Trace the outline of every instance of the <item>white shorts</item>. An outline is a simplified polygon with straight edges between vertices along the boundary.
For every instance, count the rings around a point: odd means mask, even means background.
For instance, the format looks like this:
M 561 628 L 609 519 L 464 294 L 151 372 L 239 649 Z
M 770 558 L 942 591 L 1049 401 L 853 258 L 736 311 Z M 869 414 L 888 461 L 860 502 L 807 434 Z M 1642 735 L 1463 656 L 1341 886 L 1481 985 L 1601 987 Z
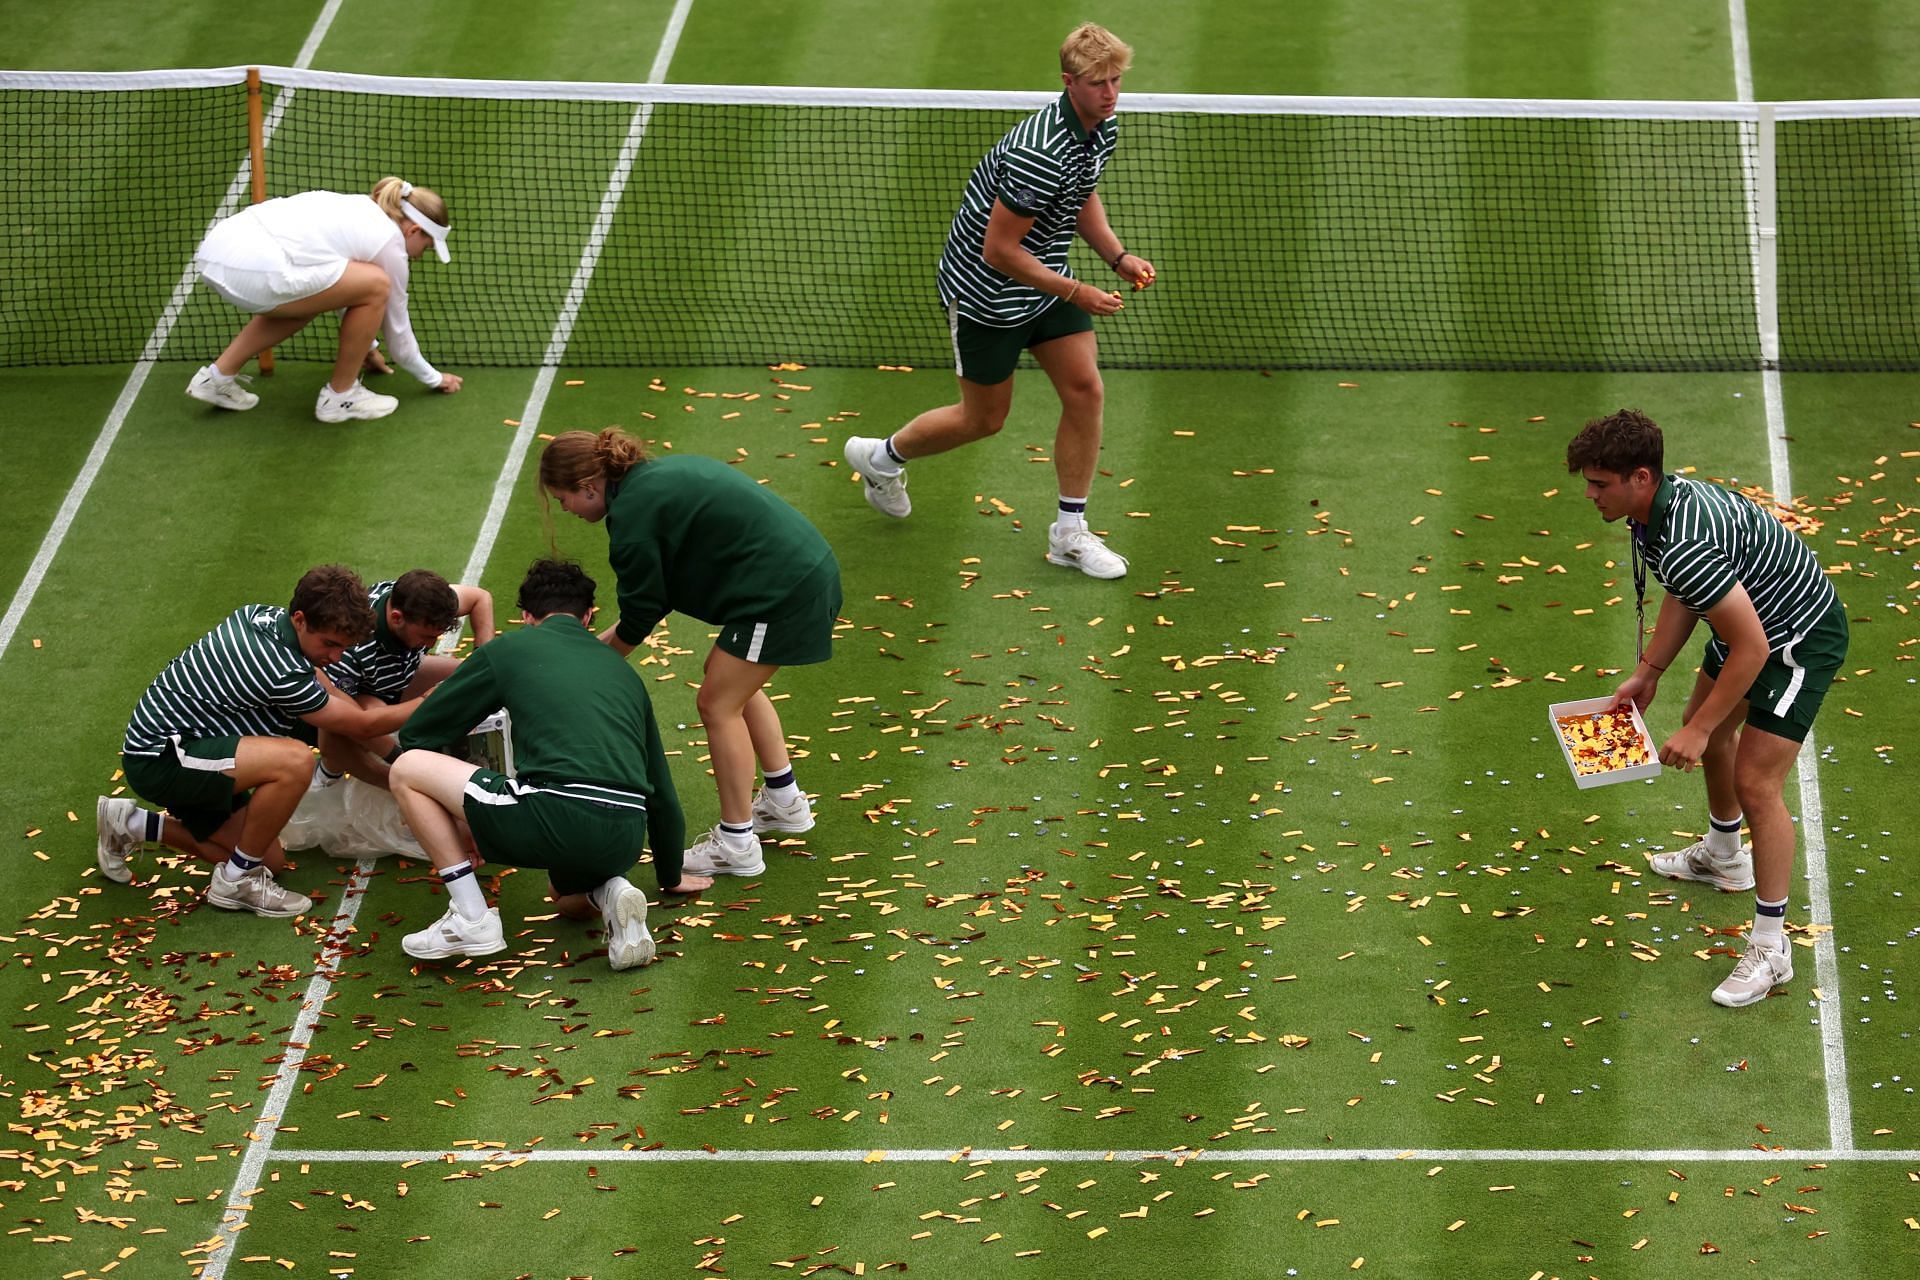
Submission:
M 215 225 L 200 245 L 194 262 L 204 282 L 233 306 L 252 314 L 262 314 L 322 292 L 340 280 L 349 264 L 344 260 L 301 266 L 292 264 L 276 239 L 245 209 Z

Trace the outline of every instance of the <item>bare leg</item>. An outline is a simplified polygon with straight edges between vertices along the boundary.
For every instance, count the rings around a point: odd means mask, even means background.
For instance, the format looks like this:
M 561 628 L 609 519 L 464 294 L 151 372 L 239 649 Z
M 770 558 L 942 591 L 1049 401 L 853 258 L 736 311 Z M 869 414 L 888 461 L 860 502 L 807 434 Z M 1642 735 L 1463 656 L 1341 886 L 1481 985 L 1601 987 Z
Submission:
M 791 766 L 783 728 L 777 712 L 763 688 L 750 698 L 744 708 L 744 719 L 761 772 L 765 774 L 779 774 Z
M 390 768 L 384 756 L 393 749 L 397 740 L 391 736 L 384 736 L 363 742 L 323 729 L 319 736 L 320 757 L 334 773 L 349 774 L 366 784 L 388 790 Z
M 1063 406 L 1056 433 L 1054 456 L 1060 495 L 1087 497 L 1096 470 L 1103 431 L 1104 387 L 1098 367 L 1096 337 L 1091 331 L 1060 338 L 1032 347 L 1032 353 L 1050 379 Z
M 707 658 L 702 684 L 697 696 L 697 708 L 708 738 L 720 803 L 721 821 L 734 824 L 751 822 L 751 798 L 755 767 L 755 739 L 749 728 L 748 706 L 757 696 L 773 720 L 773 734 L 779 733 L 777 716 L 761 691 L 779 667 L 745 661 L 715 648 Z
M 1746 714 L 1746 702 L 1741 702 L 1733 709 L 1711 735 L 1701 759 L 1711 815 L 1727 820 L 1742 812 L 1740 794 L 1736 784 L 1736 757 L 1739 749 L 1740 729 Z M 1682 724 L 1689 722 L 1714 689 L 1715 680 L 1702 674 L 1696 677 L 1696 682 L 1682 715 Z
M 350 262 L 340 279 L 324 290 L 251 319 L 216 361 L 216 369 L 225 374 L 237 373 L 247 361 L 299 331 L 314 317 L 327 311 L 341 311 L 340 346 L 331 381 L 334 391 L 344 391 L 353 384 L 383 320 L 392 283 L 383 270 L 370 262 Z
M 1790 896 L 1796 836 L 1784 798 L 1784 783 L 1800 751 L 1800 743 L 1748 726 L 1740 732 L 1737 765 L 1738 799 L 1744 810 L 1752 835 L 1756 895 L 1766 901 L 1780 901 Z
M 237 847 L 250 858 L 263 858 L 266 850 L 278 847 L 278 837 L 308 788 L 313 772 L 313 754 L 305 743 L 289 738 L 248 736 L 240 739 L 232 775 L 236 792 L 252 789 L 251 799 L 239 815 L 242 819 Z
M 404 818 L 436 870 L 444 870 L 470 860 L 457 817 L 464 812 L 465 787 L 479 767 L 432 751 L 415 750 L 404 753 L 393 765 L 389 778 L 391 790 Z
M 910 460 L 946 452 L 998 433 L 1004 425 L 1011 406 L 1013 379 L 989 386 L 972 382 L 964 378 L 957 379 L 962 398 L 960 403 L 938 407 L 918 415 L 892 436 L 893 446 L 902 457 Z

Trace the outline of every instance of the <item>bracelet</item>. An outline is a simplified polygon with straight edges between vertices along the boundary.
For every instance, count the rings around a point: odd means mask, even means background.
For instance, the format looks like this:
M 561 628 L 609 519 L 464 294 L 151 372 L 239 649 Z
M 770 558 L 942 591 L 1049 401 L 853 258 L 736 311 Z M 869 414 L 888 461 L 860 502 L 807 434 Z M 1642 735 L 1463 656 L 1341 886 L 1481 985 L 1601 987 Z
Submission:
M 1648 660 L 1643 658 L 1640 660 L 1653 669 L 1658 672 L 1665 672 L 1667 667 L 1657 665 Z
M 1108 263 L 1110 269 L 1117 271 L 1119 262 L 1129 255 L 1127 251 L 1123 248 L 1116 257 Z
M 1082 284 L 1076 280 L 1072 288 L 1067 295 L 1065 295 L 1063 300 L 1068 303 L 1072 302 Z

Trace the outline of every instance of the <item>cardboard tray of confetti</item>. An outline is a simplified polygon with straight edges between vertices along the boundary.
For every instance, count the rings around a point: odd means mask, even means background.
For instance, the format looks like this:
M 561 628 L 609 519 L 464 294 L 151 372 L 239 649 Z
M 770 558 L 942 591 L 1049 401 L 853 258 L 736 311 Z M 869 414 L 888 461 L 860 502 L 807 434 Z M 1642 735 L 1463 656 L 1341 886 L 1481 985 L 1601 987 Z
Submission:
M 1653 777 L 1662 772 L 1657 750 L 1638 708 L 1631 705 L 1623 711 L 1611 711 L 1612 698 L 1605 696 L 1552 704 L 1549 708 L 1550 722 L 1578 788 L 1583 789 Z

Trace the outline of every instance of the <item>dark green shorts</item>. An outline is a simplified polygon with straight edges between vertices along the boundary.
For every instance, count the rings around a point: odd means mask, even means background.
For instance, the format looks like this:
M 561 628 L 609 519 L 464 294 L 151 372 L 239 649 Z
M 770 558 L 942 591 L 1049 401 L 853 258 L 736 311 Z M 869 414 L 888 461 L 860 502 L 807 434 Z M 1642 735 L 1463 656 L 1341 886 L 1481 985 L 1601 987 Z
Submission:
M 830 659 L 834 630 L 843 601 L 838 562 L 830 553 L 798 582 L 794 592 L 768 618 L 732 620 L 722 625 L 715 646 L 722 651 L 748 662 L 779 666 L 809 665 Z
M 239 738 L 235 737 L 189 740 L 171 739 L 166 753 L 158 756 L 122 755 L 122 767 L 126 782 L 135 793 L 180 821 L 197 840 L 207 840 L 246 804 L 251 792 L 236 792 L 232 775 Z
M 1792 741 L 1804 743 L 1825 695 L 1844 661 L 1850 635 L 1844 607 L 1837 603 L 1809 628 L 1772 653 L 1746 694 L 1748 708 L 1745 724 Z M 1717 679 L 1730 650 L 1717 635 L 1708 642 L 1702 672 L 1710 679 Z
M 959 316 L 956 308 L 949 307 L 948 316 L 955 355 L 955 371 L 959 377 L 981 385 L 996 385 L 1012 377 L 1022 352 L 1036 345 L 1093 329 L 1092 315 L 1076 306 L 1057 299 L 1034 317 L 1010 328 L 990 326 Z
M 547 870 L 556 893 L 588 893 L 615 875 L 624 875 L 635 866 L 647 842 L 647 816 L 644 796 L 581 784 L 544 784 L 535 780 L 510 778 L 493 770 L 477 769 L 466 784 L 463 811 L 481 855 L 489 861 Z

